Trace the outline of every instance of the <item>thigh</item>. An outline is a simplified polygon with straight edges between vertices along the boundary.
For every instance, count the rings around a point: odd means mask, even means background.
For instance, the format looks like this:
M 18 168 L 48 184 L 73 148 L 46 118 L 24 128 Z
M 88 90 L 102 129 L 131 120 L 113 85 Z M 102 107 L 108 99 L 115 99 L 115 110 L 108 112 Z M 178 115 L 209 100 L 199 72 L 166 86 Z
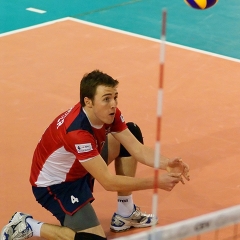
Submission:
M 45 208 L 50 211 L 60 222 L 62 226 L 64 221 L 66 214 L 73 215 L 79 210 L 86 205 L 94 200 L 92 193 L 92 183 L 93 185 L 92 179 L 90 175 L 86 175 L 86 176 L 73 182 L 66 182 L 59 184 L 54 185 L 47 187 L 32 187 L 33 192 L 37 201 Z
M 120 148 L 120 142 L 115 139 L 112 135 L 113 134 L 108 134 L 104 145 L 101 152 L 101 155 L 107 164 L 108 165 L 119 156 Z
M 72 215 L 70 215 L 66 214 L 65 217 L 64 221 L 63 226 L 68 227 L 77 232 L 80 231 L 85 230 L 90 228 L 94 228 L 100 225 L 99 221 L 93 208 L 91 204 L 89 203 L 87 203 L 87 204 Z

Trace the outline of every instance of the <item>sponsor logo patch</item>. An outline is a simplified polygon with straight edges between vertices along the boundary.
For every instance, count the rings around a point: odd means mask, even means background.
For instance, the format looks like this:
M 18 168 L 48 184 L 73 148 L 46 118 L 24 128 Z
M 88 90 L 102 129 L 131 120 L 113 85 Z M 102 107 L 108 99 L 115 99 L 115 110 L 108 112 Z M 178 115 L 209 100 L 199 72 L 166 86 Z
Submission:
M 123 123 L 125 121 L 123 116 L 121 114 L 120 118 Z
M 125 203 L 128 202 L 128 199 L 118 199 L 118 203 L 119 202 Z
M 93 150 L 91 143 L 87 143 L 83 144 L 75 144 L 75 147 L 78 153 L 88 152 L 92 150 Z

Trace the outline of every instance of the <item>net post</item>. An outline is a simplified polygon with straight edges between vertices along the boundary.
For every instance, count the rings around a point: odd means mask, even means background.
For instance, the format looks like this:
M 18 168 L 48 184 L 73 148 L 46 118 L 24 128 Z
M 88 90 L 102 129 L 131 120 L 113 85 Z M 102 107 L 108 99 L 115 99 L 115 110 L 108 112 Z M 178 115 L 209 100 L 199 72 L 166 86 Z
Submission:
M 162 113 L 163 91 L 164 72 L 165 56 L 165 52 L 166 30 L 166 24 L 167 10 L 163 8 L 162 13 L 162 21 L 161 38 L 159 66 L 159 80 L 158 84 L 157 103 L 157 117 L 156 138 L 155 148 L 154 165 L 154 185 L 153 189 L 152 208 L 152 212 L 154 217 L 157 218 L 158 206 L 158 179 L 160 163 L 161 149 L 161 131 Z M 155 226 L 153 226 L 152 229 L 152 234 L 150 234 L 150 238 L 151 240 L 155 240 L 155 236 L 154 232 Z

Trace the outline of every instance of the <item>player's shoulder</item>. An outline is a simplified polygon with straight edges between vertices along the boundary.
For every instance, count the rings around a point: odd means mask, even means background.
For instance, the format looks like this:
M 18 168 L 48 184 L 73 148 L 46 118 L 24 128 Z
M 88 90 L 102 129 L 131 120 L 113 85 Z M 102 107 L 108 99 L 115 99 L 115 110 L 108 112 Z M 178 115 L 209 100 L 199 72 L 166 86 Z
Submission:
M 87 132 L 91 134 L 93 134 L 92 128 L 90 123 L 82 107 L 79 102 L 79 104 L 75 105 L 68 117 L 67 117 L 65 125 L 66 129 L 66 133 L 75 132 L 73 131 Z
M 62 126 L 66 126 L 66 125 L 71 123 L 75 117 L 75 115 L 77 115 L 79 111 L 80 110 L 78 110 L 80 106 L 78 105 L 80 104 L 76 104 L 75 106 L 68 109 L 63 112 L 56 117 L 53 121 L 51 125 L 54 125 L 52 126 L 57 128 L 55 129 L 60 129 L 64 127 Z

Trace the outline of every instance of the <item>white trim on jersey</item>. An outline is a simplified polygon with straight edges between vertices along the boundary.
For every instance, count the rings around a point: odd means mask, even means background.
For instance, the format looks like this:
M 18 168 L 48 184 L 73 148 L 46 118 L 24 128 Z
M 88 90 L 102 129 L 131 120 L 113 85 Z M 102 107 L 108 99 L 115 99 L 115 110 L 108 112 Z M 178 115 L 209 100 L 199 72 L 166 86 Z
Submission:
M 95 155 L 94 157 L 88 158 L 84 160 L 79 160 L 79 162 L 86 162 L 96 157 Z

